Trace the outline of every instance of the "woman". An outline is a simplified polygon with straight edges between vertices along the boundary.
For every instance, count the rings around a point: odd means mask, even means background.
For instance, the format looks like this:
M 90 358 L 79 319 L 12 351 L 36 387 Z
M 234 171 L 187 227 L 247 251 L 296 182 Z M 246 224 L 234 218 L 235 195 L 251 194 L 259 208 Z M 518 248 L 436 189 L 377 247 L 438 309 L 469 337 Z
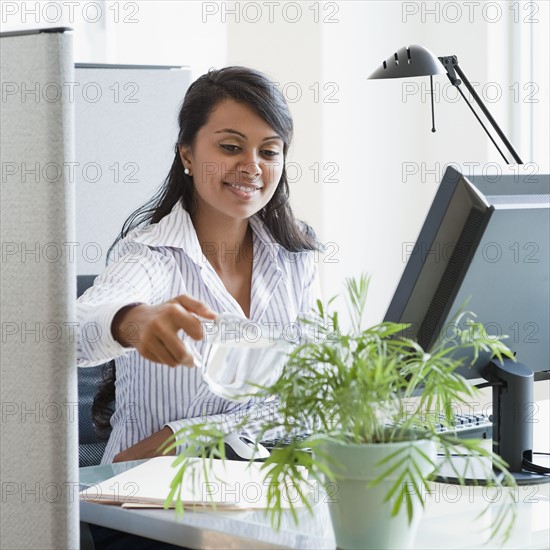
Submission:
M 224 311 L 247 317 L 269 335 L 277 335 L 310 311 L 319 295 L 314 254 L 317 244 L 309 227 L 296 221 L 290 207 L 285 161 L 292 135 L 292 120 L 283 95 L 263 74 L 243 67 L 228 67 L 205 74 L 189 87 L 179 114 L 179 132 L 172 169 L 158 195 L 128 219 L 114 248 L 117 257 L 79 300 L 78 309 L 81 331 L 78 348 L 79 366 L 92 366 L 116 358 L 116 409 L 110 420 L 112 430 L 102 463 L 158 456 L 160 445 L 186 424 L 203 421 L 205 415 L 229 431 L 242 413 L 255 405 L 254 399 L 244 404 L 228 401 L 213 394 L 202 379 L 200 369 L 193 368 L 193 357 L 188 338 L 196 340 L 193 346 L 200 355 L 204 346 L 201 324 L 197 316 L 209 319 Z M 105 412 L 99 399 L 99 416 Z

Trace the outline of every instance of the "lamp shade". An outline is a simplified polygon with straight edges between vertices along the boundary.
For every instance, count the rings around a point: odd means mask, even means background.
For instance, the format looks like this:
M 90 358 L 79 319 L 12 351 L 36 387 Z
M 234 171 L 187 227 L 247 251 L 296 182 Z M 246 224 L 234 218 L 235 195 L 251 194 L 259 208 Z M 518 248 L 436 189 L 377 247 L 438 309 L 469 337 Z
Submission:
M 399 78 L 424 76 L 440 74 L 446 74 L 446 70 L 438 58 L 430 50 L 418 45 L 412 45 L 410 46 L 401 48 L 384 62 L 367 78 L 372 79 Z

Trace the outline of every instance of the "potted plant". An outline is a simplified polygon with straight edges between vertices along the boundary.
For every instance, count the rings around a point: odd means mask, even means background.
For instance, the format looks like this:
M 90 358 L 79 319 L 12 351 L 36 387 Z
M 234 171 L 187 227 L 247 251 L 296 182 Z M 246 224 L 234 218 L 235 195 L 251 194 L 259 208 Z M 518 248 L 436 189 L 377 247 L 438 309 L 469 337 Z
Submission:
M 346 280 L 346 294 L 351 320 L 349 331 L 342 328 L 339 315 L 318 302 L 315 320 L 306 321 L 317 334 L 290 352 L 282 373 L 272 385 L 258 388 L 256 396 L 266 400 L 278 398 L 279 414 L 254 419 L 261 427 L 255 436 L 258 443 L 275 428 L 290 440 L 273 451 L 263 465 L 273 526 L 279 527 L 283 509 L 282 500 L 290 485 L 305 506 L 312 509 L 308 494 L 303 488 L 304 466 L 310 478 L 331 487 L 329 505 L 338 548 L 407 548 L 412 544 L 428 487 L 442 463 L 449 462 L 455 453 L 465 453 L 475 459 L 490 459 L 499 477 L 490 466 L 485 474 L 496 483 L 513 485 L 514 481 L 502 461 L 479 440 L 458 438 L 452 427 L 454 406 L 466 403 L 476 395 L 476 389 L 455 371 L 464 364 L 459 352 L 466 348 L 474 349 L 474 356 L 485 351 L 497 358 L 514 356 L 499 338 L 487 336 L 481 324 L 465 313 L 456 317 L 452 331 L 455 338 L 442 338 L 428 354 L 414 341 L 401 336 L 407 325 L 385 322 L 369 328 L 362 328 L 369 277 Z M 175 435 L 189 446 L 175 461 L 180 468 L 166 503 L 175 499 L 177 508 L 182 476 L 190 456 L 224 457 L 223 430 L 205 423 L 187 427 Z M 505 521 L 503 514 L 514 514 L 513 506 L 504 506 L 494 525 L 507 537 L 513 521 Z M 308 426 L 313 434 L 304 440 L 293 436 Z M 460 482 L 465 483 L 461 472 L 454 471 Z M 244 417 L 241 423 L 243 430 L 250 419 Z M 442 422 L 449 431 L 437 429 Z M 291 511 L 296 519 L 297 515 L 291 502 Z

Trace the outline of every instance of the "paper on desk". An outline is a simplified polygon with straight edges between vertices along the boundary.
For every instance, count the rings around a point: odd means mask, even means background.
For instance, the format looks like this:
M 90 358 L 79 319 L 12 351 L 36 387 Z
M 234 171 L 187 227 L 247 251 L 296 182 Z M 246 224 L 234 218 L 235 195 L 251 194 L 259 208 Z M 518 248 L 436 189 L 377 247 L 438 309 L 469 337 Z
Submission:
M 267 508 L 267 484 L 264 480 L 265 472 L 260 472 L 262 463 L 250 463 L 246 461 L 232 461 L 191 459 L 183 480 L 181 498 L 184 506 L 189 507 L 201 506 L 210 507 L 214 504 L 222 509 L 258 509 Z M 80 499 L 100 503 L 122 505 L 126 508 L 131 507 L 162 507 L 170 491 L 170 485 L 178 469 L 172 467 L 174 456 L 157 457 L 80 492 Z M 283 491 L 282 505 L 286 508 L 301 505 L 296 488 L 291 486 Z M 305 480 L 301 488 L 304 493 L 308 494 L 309 486 Z M 304 478 L 307 478 L 307 472 L 304 468 Z M 207 480 L 204 470 L 206 464 Z

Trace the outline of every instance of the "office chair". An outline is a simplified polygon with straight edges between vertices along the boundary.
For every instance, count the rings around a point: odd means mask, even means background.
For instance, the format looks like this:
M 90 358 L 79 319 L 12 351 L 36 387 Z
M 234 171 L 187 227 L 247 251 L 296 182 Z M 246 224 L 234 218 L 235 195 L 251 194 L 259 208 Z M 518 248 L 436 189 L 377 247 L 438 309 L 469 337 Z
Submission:
M 94 367 L 78 368 L 78 395 L 79 399 L 78 403 L 79 421 L 79 467 L 98 465 L 101 461 L 107 443 L 107 439 L 104 440 L 99 438 L 95 431 L 92 419 L 92 406 L 94 397 L 103 378 L 103 371 L 107 364 L 103 364 Z M 77 297 L 81 296 L 87 288 L 91 287 L 96 276 L 94 275 L 77 275 Z

